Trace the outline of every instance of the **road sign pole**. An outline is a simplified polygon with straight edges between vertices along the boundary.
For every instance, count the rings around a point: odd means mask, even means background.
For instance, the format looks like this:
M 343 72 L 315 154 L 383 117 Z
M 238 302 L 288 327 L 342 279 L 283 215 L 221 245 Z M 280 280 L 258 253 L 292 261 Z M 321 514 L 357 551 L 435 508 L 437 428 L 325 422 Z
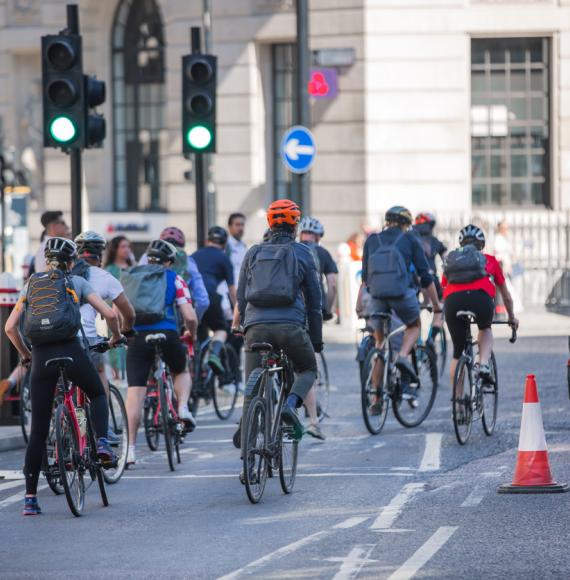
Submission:
M 310 112 L 308 90 L 310 61 L 309 42 L 309 33 L 308 0 L 297 0 L 297 11 L 296 15 L 297 35 L 297 73 L 296 78 L 297 100 L 297 107 L 296 124 L 310 128 Z M 301 204 L 303 214 L 310 215 L 311 211 L 310 174 L 307 172 L 293 177 L 294 183 L 294 191 L 296 190 L 298 197 L 297 202 Z

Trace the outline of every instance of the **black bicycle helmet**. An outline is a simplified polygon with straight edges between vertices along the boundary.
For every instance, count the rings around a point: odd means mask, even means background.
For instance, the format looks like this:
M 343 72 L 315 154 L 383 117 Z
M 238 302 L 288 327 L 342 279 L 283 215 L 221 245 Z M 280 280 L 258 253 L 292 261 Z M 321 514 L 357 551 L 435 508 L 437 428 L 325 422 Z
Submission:
M 74 240 L 77 247 L 78 255 L 81 257 L 101 257 L 107 245 L 105 238 L 96 232 L 92 231 L 87 231 L 79 234 Z
M 228 238 L 228 234 L 226 230 L 220 226 L 214 226 L 209 229 L 208 234 L 208 241 L 222 246 L 226 245 Z
M 406 208 L 402 206 L 393 206 L 386 212 L 385 217 L 386 222 L 403 224 L 407 225 L 411 225 L 412 221 L 412 215 L 410 211 Z
M 54 262 L 65 263 L 73 261 L 77 256 L 77 246 L 73 241 L 65 238 L 58 237 L 48 238 L 45 246 L 44 253 L 47 262 Z
M 147 249 L 147 255 L 149 262 L 159 263 L 161 264 L 167 261 L 175 262 L 177 254 L 177 250 L 174 245 L 167 241 L 158 239 L 151 242 Z
M 461 247 L 471 244 L 476 246 L 481 251 L 485 246 L 486 241 L 485 239 L 485 235 L 482 229 L 472 224 L 469 224 L 461 229 L 459 233 L 458 240 Z

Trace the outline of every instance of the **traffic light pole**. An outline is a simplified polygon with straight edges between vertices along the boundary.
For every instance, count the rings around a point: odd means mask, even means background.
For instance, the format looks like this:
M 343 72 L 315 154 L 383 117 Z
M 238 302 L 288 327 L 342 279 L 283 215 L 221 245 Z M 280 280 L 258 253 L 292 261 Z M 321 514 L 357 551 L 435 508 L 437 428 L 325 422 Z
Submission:
M 194 167 L 196 195 L 196 221 L 197 243 L 198 247 L 203 247 L 205 242 L 208 228 L 207 201 L 207 190 L 205 178 L 205 162 L 203 153 L 196 152 L 194 155 Z M 201 48 L 200 27 L 191 27 L 191 44 L 192 54 L 200 54 Z

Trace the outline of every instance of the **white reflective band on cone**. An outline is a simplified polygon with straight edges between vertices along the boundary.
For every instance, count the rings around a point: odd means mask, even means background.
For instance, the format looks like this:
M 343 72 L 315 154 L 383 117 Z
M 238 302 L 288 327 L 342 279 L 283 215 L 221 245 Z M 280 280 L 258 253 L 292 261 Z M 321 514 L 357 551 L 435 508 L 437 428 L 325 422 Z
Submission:
M 543 425 L 540 403 L 524 403 L 522 415 L 520 436 L 519 441 L 519 451 L 546 451 L 547 449 Z

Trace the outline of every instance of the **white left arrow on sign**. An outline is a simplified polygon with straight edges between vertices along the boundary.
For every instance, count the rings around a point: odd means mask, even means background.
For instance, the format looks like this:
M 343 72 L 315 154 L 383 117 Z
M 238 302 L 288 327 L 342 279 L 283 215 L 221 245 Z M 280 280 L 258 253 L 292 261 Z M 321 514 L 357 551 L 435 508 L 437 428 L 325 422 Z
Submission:
M 285 153 L 288 158 L 294 161 L 298 160 L 300 155 L 307 156 L 312 156 L 315 152 L 315 148 L 311 145 L 301 145 L 298 139 L 290 139 L 286 144 L 285 149 Z

